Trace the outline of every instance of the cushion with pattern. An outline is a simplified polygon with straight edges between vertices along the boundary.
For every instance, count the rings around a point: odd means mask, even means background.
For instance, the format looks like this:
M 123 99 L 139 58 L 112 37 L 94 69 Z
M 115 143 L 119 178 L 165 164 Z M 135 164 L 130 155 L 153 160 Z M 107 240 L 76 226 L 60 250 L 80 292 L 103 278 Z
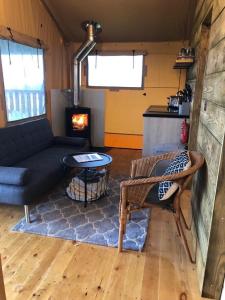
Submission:
M 186 170 L 191 167 L 191 162 L 190 158 L 189 153 L 188 151 L 183 151 L 176 156 L 174 160 L 172 160 L 167 168 L 164 173 L 163 176 L 180 173 L 181 172 Z M 178 188 L 178 184 L 172 181 L 162 181 L 164 182 L 160 182 L 158 190 L 158 196 L 159 200 L 165 200 L 169 198 L 175 193 Z

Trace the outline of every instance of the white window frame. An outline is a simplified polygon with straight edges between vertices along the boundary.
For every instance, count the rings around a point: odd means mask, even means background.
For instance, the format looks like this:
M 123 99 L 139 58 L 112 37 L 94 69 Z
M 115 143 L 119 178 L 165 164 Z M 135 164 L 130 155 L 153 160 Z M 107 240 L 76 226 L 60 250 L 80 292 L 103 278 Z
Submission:
M 37 40 L 29 37 L 25 37 L 22 34 L 22 41 L 20 41 L 20 35 L 18 32 L 17 36 L 18 34 L 19 42 L 15 39 L 8 39 L 7 37 L 1 36 L 0 37 L 1 40 L 7 40 L 11 41 L 11 40 L 16 43 L 38 49 L 41 49 L 43 52 L 43 77 L 44 93 L 43 91 L 44 96 L 44 100 L 45 112 L 42 114 L 28 117 L 17 120 L 11 120 L 13 121 L 8 120 L 7 106 L 6 101 L 6 97 L 5 92 L 6 92 L 4 84 L 4 78 L 2 65 L 1 54 L 0 57 L 0 81 L 2 81 L 0 84 L 0 95 L 2 92 L 2 108 L 4 112 L 5 125 L 8 126 L 12 126 L 18 124 L 29 122 L 33 120 L 35 120 L 42 119 L 47 117 L 47 99 L 45 75 L 45 69 L 46 49 L 43 43 L 43 47 L 41 47 L 41 42 L 38 38 Z M 27 41 L 26 43 L 26 38 L 27 38 L 28 43 Z
M 112 85 L 90 85 L 89 80 L 89 74 L 90 70 L 89 69 L 89 64 L 87 60 L 86 84 L 86 85 L 88 88 L 99 89 L 107 89 L 114 90 L 112 89 L 118 90 L 116 89 L 133 90 L 143 90 L 144 88 L 145 67 L 145 61 L 144 63 L 146 53 L 144 52 L 137 51 L 121 52 L 109 52 L 105 51 L 107 52 L 96 52 L 96 54 L 92 54 L 88 56 L 96 57 L 96 55 L 99 56 L 130 56 L 131 58 L 137 56 L 135 55 L 139 55 L 143 56 L 142 67 L 141 81 L 141 85 L 137 87 L 133 86 L 128 86 Z

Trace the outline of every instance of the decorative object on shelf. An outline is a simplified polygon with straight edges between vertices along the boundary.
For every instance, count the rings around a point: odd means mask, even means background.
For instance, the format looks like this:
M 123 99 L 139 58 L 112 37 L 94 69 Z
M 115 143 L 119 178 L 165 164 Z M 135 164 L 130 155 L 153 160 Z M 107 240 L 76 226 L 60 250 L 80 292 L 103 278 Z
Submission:
M 181 48 L 181 49 L 173 67 L 175 69 L 186 69 L 190 67 L 194 62 L 195 56 L 195 49 L 190 47 L 188 48 Z

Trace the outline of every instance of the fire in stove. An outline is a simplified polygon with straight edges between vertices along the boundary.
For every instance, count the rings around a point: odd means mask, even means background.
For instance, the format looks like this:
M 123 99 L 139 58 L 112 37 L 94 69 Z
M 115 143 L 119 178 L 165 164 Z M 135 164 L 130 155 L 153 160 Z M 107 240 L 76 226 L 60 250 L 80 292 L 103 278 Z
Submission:
M 78 130 L 79 131 L 84 130 L 87 126 L 88 128 L 88 114 L 73 114 L 72 117 L 72 126 L 74 130 Z
M 91 112 L 90 108 L 84 107 L 79 107 L 81 106 L 77 107 L 67 107 L 65 111 L 66 133 L 67 136 L 73 137 L 77 137 L 88 138 L 90 142 L 91 124 Z

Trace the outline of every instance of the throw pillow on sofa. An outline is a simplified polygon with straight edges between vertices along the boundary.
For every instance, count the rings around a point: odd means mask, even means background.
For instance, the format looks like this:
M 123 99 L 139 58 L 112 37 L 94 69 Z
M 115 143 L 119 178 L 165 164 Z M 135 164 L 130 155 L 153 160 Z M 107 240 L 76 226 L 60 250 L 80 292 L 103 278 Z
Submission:
M 162 176 L 164 176 L 179 173 L 188 169 L 191 167 L 191 162 L 190 157 L 188 151 L 184 151 L 177 155 L 173 161 L 172 160 Z M 178 188 L 178 184 L 172 181 L 162 181 L 164 182 L 160 182 L 158 190 L 158 196 L 159 200 L 164 200 L 168 199 L 175 193 Z

